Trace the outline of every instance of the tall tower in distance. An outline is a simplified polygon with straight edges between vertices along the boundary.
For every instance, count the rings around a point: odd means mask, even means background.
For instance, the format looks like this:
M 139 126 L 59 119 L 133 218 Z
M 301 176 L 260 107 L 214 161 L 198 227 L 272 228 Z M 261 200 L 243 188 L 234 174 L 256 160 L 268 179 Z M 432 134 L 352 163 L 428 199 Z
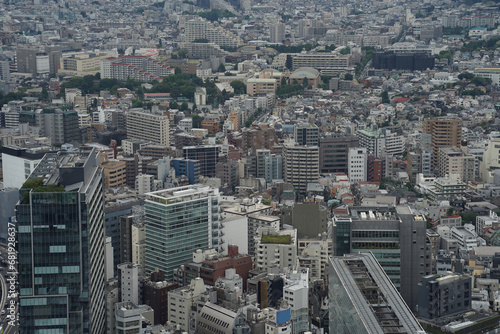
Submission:
M 48 153 L 43 158 L 20 190 L 20 199 L 17 208 L 19 271 L 20 333 L 104 333 L 106 317 L 105 298 L 105 242 L 104 225 L 103 174 L 99 164 L 98 153 L 91 148 L 83 148 L 78 152 L 68 152 Z
M 285 38 L 285 24 L 280 22 L 273 24 L 270 27 L 270 42 L 273 43 L 282 43 Z
M 440 147 L 460 147 L 462 136 L 462 120 L 455 117 L 437 117 L 439 118 L 425 119 L 423 129 L 424 133 L 431 134 L 432 160 L 434 169 L 436 169 L 438 165 L 438 152 Z

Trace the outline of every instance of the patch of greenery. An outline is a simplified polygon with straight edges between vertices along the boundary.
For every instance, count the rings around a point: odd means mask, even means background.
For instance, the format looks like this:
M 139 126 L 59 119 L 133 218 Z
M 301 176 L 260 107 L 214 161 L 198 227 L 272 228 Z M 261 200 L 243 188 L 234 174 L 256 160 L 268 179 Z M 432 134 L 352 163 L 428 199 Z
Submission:
M 291 236 L 289 235 L 262 235 L 261 242 L 262 243 L 285 244 L 290 244 L 291 240 Z
M 494 50 L 500 47 L 497 43 L 500 41 L 500 37 L 494 37 L 492 38 L 491 38 L 486 41 L 484 40 L 472 41 L 463 45 L 461 49 L 462 52 L 470 52 L 482 50 Z
M 217 21 L 222 18 L 229 17 L 235 17 L 237 16 L 233 13 L 227 10 L 215 9 L 212 10 L 203 12 L 192 12 L 186 11 L 182 13 L 185 15 L 196 15 L 213 22 Z

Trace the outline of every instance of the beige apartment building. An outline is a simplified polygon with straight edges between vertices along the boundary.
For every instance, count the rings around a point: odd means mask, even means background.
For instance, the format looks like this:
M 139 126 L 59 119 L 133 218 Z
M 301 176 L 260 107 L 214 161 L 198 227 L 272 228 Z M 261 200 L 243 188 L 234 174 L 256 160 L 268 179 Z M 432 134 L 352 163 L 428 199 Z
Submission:
M 442 117 L 431 119 L 425 119 L 424 122 L 423 131 L 431 135 L 431 142 L 433 158 L 433 165 L 434 169 L 438 169 L 438 156 L 439 148 L 444 147 L 461 147 L 462 131 L 462 120 L 458 118 Z
M 165 115 L 155 114 L 139 111 L 132 111 L 127 114 L 127 138 L 132 139 L 143 139 L 151 141 L 153 143 L 161 145 L 170 145 L 169 135 L 170 125 L 169 117 Z

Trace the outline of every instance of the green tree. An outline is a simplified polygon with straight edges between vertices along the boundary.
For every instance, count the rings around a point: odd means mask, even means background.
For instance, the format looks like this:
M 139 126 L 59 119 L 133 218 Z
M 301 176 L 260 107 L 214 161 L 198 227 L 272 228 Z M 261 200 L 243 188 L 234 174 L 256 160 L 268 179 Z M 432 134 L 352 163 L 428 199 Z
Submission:
M 196 114 L 191 114 L 187 116 L 190 117 L 191 117 L 193 122 L 193 128 L 199 128 L 201 127 L 201 123 L 204 119 L 205 118 Z
M 342 49 L 338 52 L 343 55 L 347 55 L 350 54 L 351 50 L 350 47 L 346 47 Z
M 237 80 L 235 80 L 230 82 L 231 87 L 234 89 L 234 93 L 237 94 L 246 94 L 247 90 L 246 91 L 246 86 L 244 82 Z
M 353 79 L 353 75 L 348 73 L 347 72 L 344 76 L 344 79 L 347 80 L 352 81 Z
M 169 105 L 170 109 L 179 109 L 179 104 L 175 101 L 171 101 Z
M 226 69 L 224 64 L 222 62 L 219 66 L 217 71 L 220 72 L 226 72 Z
M 48 92 L 46 88 L 43 88 L 41 94 L 40 99 L 43 101 L 48 101 L 49 97 L 49 96 Z
M 307 88 L 309 84 L 308 81 L 307 77 L 304 77 L 302 82 L 302 86 L 305 88 Z
M 188 103 L 186 102 L 182 102 L 182 104 L 180 106 L 179 110 L 182 111 L 188 110 Z
M 382 103 L 386 104 L 391 102 L 389 98 L 388 93 L 387 91 L 383 91 L 380 96 L 382 99 Z
M 474 73 L 464 72 L 458 75 L 458 79 L 463 80 L 472 80 L 470 79 L 474 78 L 474 74 L 472 74 Z

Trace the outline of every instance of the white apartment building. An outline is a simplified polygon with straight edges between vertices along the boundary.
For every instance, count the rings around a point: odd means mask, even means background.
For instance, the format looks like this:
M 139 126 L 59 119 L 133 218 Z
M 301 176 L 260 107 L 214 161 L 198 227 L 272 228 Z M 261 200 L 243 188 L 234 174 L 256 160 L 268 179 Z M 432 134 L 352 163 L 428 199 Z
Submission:
M 277 267 L 281 270 L 288 267 L 294 267 L 297 263 L 297 255 L 296 230 L 283 230 L 276 232 L 271 228 L 259 228 L 259 237 L 256 238 L 255 269 L 262 270 L 266 270 L 272 267 Z
M 168 320 L 171 324 L 178 325 L 181 330 L 188 331 L 190 327 L 189 323 L 192 305 L 198 301 L 201 295 L 207 291 L 202 278 L 197 278 L 193 279 L 188 287 L 182 287 L 168 292 Z
M 131 302 L 135 304 L 140 304 L 142 301 L 142 286 L 141 288 L 142 281 L 141 266 L 137 264 L 133 263 L 124 263 L 117 266 L 118 272 L 119 281 L 121 288 L 121 302 Z
M 351 183 L 359 182 L 363 182 L 367 181 L 367 148 L 350 148 L 348 152 L 348 173 L 349 179 Z
M 449 230 L 451 230 L 451 236 L 452 238 L 457 240 L 459 245 L 459 246 L 464 248 L 468 251 L 474 250 L 474 248 L 478 246 L 477 239 L 475 235 L 474 234 L 463 227 L 453 227 Z
M 308 269 L 309 277 L 309 281 L 321 280 L 325 277 L 329 256 L 333 256 L 333 243 L 331 238 L 325 238 L 302 238 L 298 240 L 298 264 L 300 267 Z
M 135 139 L 144 139 L 160 145 L 170 145 L 170 140 L 169 136 L 170 128 L 170 121 L 168 116 L 139 111 L 132 111 L 127 114 L 127 137 Z
M 298 267 L 287 271 L 284 278 L 285 284 L 283 291 L 283 300 L 287 303 L 291 310 L 291 318 L 293 325 L 292 333 L 297 334 L 306 332 L 309 327 L 308 313 L 309 307 L 309 292 L 308 269 Z

